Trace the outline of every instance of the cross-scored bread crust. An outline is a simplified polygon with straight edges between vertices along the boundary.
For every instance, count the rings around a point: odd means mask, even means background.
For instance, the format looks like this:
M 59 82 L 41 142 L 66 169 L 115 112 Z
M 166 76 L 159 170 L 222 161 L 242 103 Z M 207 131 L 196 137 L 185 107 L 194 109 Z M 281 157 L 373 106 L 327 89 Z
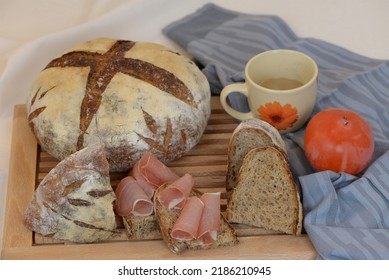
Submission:
M 145 152 L 151 150 L 161 161 L 168 162 L 180 157 L 198 143 L 206 127 L 210 114 L 210 88 L 206 77 L 190 59 L 162 45 L 148 42 L 136 42 L 111 38 L 98 38 L 80 44 L 50 62 L 37 76 L 32 85 L 26 108 L 29 124 L 40 145 L 55 158 L 62 160 L 74 152 L 94 143 L 104 143 L 111 172 L 129 171 Z

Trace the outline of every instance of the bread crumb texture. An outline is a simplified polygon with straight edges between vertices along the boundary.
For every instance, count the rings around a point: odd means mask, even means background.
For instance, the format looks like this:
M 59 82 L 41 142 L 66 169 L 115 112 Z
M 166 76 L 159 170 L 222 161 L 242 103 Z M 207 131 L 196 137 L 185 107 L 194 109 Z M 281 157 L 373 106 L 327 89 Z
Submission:
M 298 194 L 297 189 L 290 171 L 288 163 L 285 157 L 279 149 L 272 147 L 253 148 L 245 157 L 237 179 L 237 184 L 235 189 L 233 190 L 227 206 L 227 218 L 230 223 L 240 223 L 278 231 L 291 234 L 295 234 L 301 232 L 301 216 L 300 218 L 301 205 Z
M 235 183 L 245 155 L 253 148 L 267 146 L 277 146 L 286 152 L 285 144 L 277 130 L 267 123 L 258 119 L 249 119 L 240 123 L 231 136 L 228 148 L 228 162 L 226 180 L 226 189 L 229 191 L 235 187 Z
M 129 239 L 134 240 L 147 240 L 160 239 L 161 237 L 159 226 L 155 215 L 145 216 L 135 216 L 131 214 L 125 217 L 122 217 L 124 226 L 125 226 L 127 235 Z

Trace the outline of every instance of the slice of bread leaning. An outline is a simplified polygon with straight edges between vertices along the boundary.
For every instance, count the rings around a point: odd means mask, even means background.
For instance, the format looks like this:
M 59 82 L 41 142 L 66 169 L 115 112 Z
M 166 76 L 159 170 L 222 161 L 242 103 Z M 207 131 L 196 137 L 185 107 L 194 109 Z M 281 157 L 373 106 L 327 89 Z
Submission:
M 293 179 L 288 161 L 286 155 L 280 148 L 273 146 L 253 148 L 244 158 L 237 180 L 236 186 L 233 190 L 227 204 L 226 216 L 229 223 L 240 223 L 260 227 L 285 233 L 297 235 L 301 233 L 302 225 L 302 207 L 297 187 Z
M 174 239 L 169 235 L 174 225 L 180 214 L 181 210 L 172 208 L 173 209 L 168 209 L 160 204 L 157 198 L 159 192 L 167 186 L 166 184 L 158 188 L 155 195 L 155 209 L 157 220 L 159 224 L 162 237 L 168 247 L 173 253 L 178 254 L 182 253 L 185 249 L 193 250 L 208 249 L 215 248 L 221 246 L 230 246 L 234 245 L 238 243 L 238 239 L 235 231 L 227 221 L 224 216 L 220 213 L 220 228 L 217 234 L 217 239 L 214 243 L 206 245 L 202 244 L 196 240 L 186 241 L 182 241 Z M 196 196 L 200 197 L 203 193 L 196 189 L 192 189 L 190 196 Z
M 235 129 L 230 139 L 228 149 L 228 158 L 226 180 L 226 190 L 231 191 L 235 186 L 236 180 L 245 155 L 253 148 L 267 146 L 278 146 L 286 152 L 285 144 L 277 129 L 266 122 L 254 118 L 252 119 L 244 120 Z

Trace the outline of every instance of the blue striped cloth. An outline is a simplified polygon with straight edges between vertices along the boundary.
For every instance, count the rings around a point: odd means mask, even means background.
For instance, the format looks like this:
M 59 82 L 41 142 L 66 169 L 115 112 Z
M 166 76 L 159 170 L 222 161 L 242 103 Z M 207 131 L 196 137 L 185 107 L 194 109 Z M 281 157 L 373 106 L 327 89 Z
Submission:
M 247 61 L 256 54 L 271 49 L 291 49 L 301 51 L 312 57 L 317 63 L 319 68 L 318 89 L 318 97 L 313 114 L 330 107 L 348 108 L 360 114 L 373 128 L 375 140 L 375 149 L 372 162 L 368 169 L 357 176 L 327 171 L 323 172 L 314 172 L 306 160 L 303 149 L 305 127 L 294 133 L 283 134 L 288 150 L 293 173 L 301 186 L 304 210 L 304 227 L 318 253 L 318 259 L 389 259 L 389 151 L 389 75 L 389 61 L 373 59 L 362 56 L 335 45 L 313 38 L 299 38 L 282 19 L 276 16 L 244 14 L 222 8 L 213 4 L 207 4 L 192 14 L 172 23 L 163 29 L 163 33 L 186 49 L 198 63 L 210 82 L 212 94 L 218 95 L 223 87 L 231 83 L 244 81 L 244 68 Z M 247 110 L 247 101 L 240 95 L 236 95 L 232 101 L 234 107 L 243 111 Z

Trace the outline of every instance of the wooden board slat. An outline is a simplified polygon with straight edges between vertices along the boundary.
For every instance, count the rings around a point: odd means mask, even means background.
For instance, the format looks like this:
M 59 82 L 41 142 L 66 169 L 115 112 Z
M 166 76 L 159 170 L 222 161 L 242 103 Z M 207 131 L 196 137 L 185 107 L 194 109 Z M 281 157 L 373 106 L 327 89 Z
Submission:
M 35 189 L 36 175 L 37 150 L 37 143 L 28 126 L 25 114 L 25 107 L 22 105 L 17 105 L 14 110 L 13 126 L 12 135 L 11 154 L 9 168 L 10 169 L 8 182 L 4 228 L 3 239 L 3 248 L 22 247 L 27 247 L 32 245 L 32 239 L 33 235 L 23 224 L 23 220 L 22 216 L 32 196 Z
M 228 259 L 252 260 L 267 259 L 314 259 L 316 255 L 312 246 L 306 236 L 272 235 L 264 235 L 255 237 L 241 237 L 238 245 L 231 247 L 223 247 L 207 250 L 193 251 L 187 250 L 182 254 L 178 256 L 170 252 L 162 241 L 158 240 L 144 241 L 135 241 L 77 245 L 73 244 L 56 244 L 32 247 L 18 247 L 8 248 L 3 255 L 6 259 L 68 259 L 87 259 L 98 260 L 102 259 L 107 260 L 111 259 L 116 260 L 129 260 L 134 259 L 138 260 L 169 259 L 173 260 L 177 259 L 182 260 L 215 259 L 219 260 Z
M 118 232 L 111 240 L 96 244 L 74 244 L 42 236 L 31 232 L 23 226 L 22 217 L 35 189 L 52 168 L 57 165 L 58 161 L 45 151 L 41 150 L 29 128 L 25 114 L 25 105 L 17 105 L 15 109 L 13 127 L 9 177 L 7 192 L 3 248 L 1 258 L 6 259 L 175 259 L 179 257 L 170 252 L 160 237 L 156 240 L 128 240 L 121 218 L 117 216 Z M 237 122 L 224 112 L 217 97 L 212 97 L 212 113 L 207 127 L 198 145 L 179 159 L 167 165 L 179 175 L 189 173 L 194 177 L 195 187 L 204 192 L 220 191 L 222 193 L 221 208 L 224 213 L 229 194 L 225 190 L 225 181 L 228 143 Z M 316 257 L 316 253 L 310 241 L 306 235 L 292 236 L 245 225 L 233 224 L 241 242 L 237 246 L 200 251 L 187 251 L 180 255 L 179 259 L 312 259 Z M 126 173 L 113 173 L 111 177 L 111 183 L 114 189 Z

